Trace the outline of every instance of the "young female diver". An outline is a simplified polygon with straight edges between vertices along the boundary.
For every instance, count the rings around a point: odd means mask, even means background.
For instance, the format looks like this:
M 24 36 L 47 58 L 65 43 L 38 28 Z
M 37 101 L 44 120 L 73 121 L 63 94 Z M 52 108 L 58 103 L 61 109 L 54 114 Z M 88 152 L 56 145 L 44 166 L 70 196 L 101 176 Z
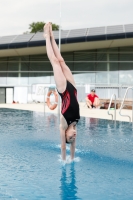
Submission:
M 77 91 L 75 87 L 75 84 L 74 79 L 70 70 L 67 65 L 66 65 L 64 60 L 61 55 L 57 45 L 55 41 L 54 36 L 52 31 L 52 27 L 51 23 L 47 23 L 44 27 L 44 36 L 46 40 L 46 48 L 48 57 L 52 65 L 54 73 L 54 77 L 56 85 L 58 92 L 61 97 L 62 101 L 62 105 L 60 122 L 60 126 L 61 146 L 61 152 L 62 160 L 66 161 L 66 143 L 70 143 L 71 144 L 70 148 L 71 160 L 75 159 L 74 158 L 76 141 L 76 125 L 79 119 L 80 119 L 79 110 L 79 105 L 77 99 Z

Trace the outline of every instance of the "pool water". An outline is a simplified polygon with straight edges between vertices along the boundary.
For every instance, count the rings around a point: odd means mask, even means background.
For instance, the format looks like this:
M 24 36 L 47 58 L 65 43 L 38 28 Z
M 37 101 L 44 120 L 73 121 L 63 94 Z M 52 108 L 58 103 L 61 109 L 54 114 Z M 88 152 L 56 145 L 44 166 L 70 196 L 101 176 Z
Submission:
M 15 110 L 9 109 L 0 109 L 0 200 L 10 199 L 13 200 L 41 200 L 45 199 L 50 200 L 78 200 L 113 200 L 117 199 L 122 200 L 128 200 L 133 199 L 133 128 L 132 123 L 122 122 L 114 122 L 107 120 L 80 117 L 81 119 L 77 127 L 78 131 L 75 162 L 69 163 L 70 159 L 67 157 L 68 163 L 64 166 L 60 159 L 60 146 L 59 123 L 59 118 L 57 115 L 49 114 L 45 114 L 37 112 Z M 67 155 L 71 154 L 67 148 Z

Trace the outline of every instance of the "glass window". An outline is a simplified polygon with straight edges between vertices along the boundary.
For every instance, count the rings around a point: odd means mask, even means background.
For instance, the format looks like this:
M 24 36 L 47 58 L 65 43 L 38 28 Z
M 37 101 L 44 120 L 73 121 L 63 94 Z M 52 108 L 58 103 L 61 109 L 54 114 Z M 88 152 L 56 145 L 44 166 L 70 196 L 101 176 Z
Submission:
M 29 71 L 29 68 L 30 64 L 27 60 L 27 62 L 21 62 L 21 69 L 19 70 L 24 71 Z
M 50 84 L 50 75 L 52 74 L 48 73 L 42 73 L 44 72 L 40 73 L 29 73 L 29 85 L 38 83 L 42 84 L 47 83 L 45 84 Z
M 99 61 L 107 61 L 107 53 L 105 52 L 101 53 L 97 53 L 96 60 Z
M 133 62 L 126 62 L 128 63 L 124 62 L 125 63 L 120 62 L 119 65 L 119 83 L 122 84 L 129 84 L 127 85 L 133 84 Z M 129 55 L 122 54 L 121 56 L 121 60 L 124 59 L 122 60 L 129 61 L 133 61 L 133 54 L 132 57 L 129 53 Z
M 55 84 L 54 76 L 52 72 L 51 74 L 50 79 L 50 84 Z
M 80 72 L 85 71 L 94 71 L 95 69 L 95 63 L 94 62 L 90 63 L 92 62 L 81 62 L 83 61 L 76 63 L 75 61 L 74 66 L 74 70 L 71 71 L 82 71 Z
M 7 73 L 0 73 L 0 85 L 6 85 L 7 77 Z
M 84 84 L 95 83 L 95 73 L 75 73 L 73 72 L 74 79 L 77 85 L 78 84 Z M 53 84 L 55 84 L 55 82 L 53 74 L 52 73 L 50 83 Z
M 121 63 L 123 62 L 119 63 L 119 70 L 126 70 L 124 71 L 128 70 L 132 70 L 133 68 L 133 63 Z
M 50 63 L 51 62 L 31 62 L 30 65 L 29 70 L 32 71 L 52 71 L 52 67 Z
M 29 74 L 27 73 L 19 73 L 18 76 L 19 74 L 18 80 L 18 84 L 21 85 L 28 85 L 29 78 Z
M 7 61 L 7 58 L 5 57 L 0 57 L 0 62 L 3 61 Z
M 62 56 L 66 64 L 69 68 L 72 72 L 74 69 L 74 62 L 73 61 L 74 57 L 74 53 L 72 52 L 68 53 L 63 53 Z
M 22 56 L 20 60 L 21 60 L 21 71 L 29 71 L 30 61 L 29 60 L 29 56 Z
M 119 71 L 119 83 L 122 84 L 130 84 L 128 85 L 133 84 L 133 70 L 125 70 L 123 71 Z
M 109 53 L 109 60 L 112 61 L 119 61 L 117 60 L 119 59 L 118 52 L 114 53 Z
M 1 60 L 0 62 L 0 71 L 7 71 L 7 61 L 2 62 Z
M 11 62 L 8 62 L 8 71 L 18 71 L 19 69 L 19 62 L 13 62 L 15 61 Z
M 116 48 L 111 48 L 107 49 L 107 52 L 110 53 L 117 53 L 118 51 L 118 47 L 114 47 Z
M 103 52 L 104 53 L 98 53 L 97 56 L 95 66 L 95 70 L 98 71 L 107 71 L 107 61 L 106 63 L 107 59 L 107 53 Z M 106 62 L 101 62 L 104 61 Z
M 39 55 L 30 55 L 29 58 L 30 61 L 49 61 L 48 56 L 47 58 L 47 54 L 43 54 Z
M 112 84 L 118 84 L 119 82 L 119 76 L 118 69 L 119 65 L 118 61 L 119 59 L 118 52 L 113 52 L 115 53 L 110 53 L 109 56 L 109 60 L 112 61 L 116 61 L 114 62 L 110 62 L 109 65 L 109 71 L 110 69 L 109 76 L 109 83 Z
M 116 63 L 109 63 L 109 67 L 110 71 L 118 71 L 119 67 L 119 63 L 118 62 Z
M 111 84 L 115 84 L 119 83 L 119 75 L 118 71 L 110 71 L 109 74 L 109 83 Z
M 130 47 L 121 47 L 119 48 L 120 52 L 133 52 L 133 46 L 128 46 Z
M 133 61 L 133 53 L 120 53 L 119 56 L 119 60 L 122 61 Z
M 19 63 L 20 57 L 8 57 L 8 71 L 18 71 L 19 69 Z
M 107 63 L 105 63 L 99 62 L 101 63 L 97 62 L 95 65 L 95 70 L 98 71 L 107 71 Z
M 74 79 L 77 85 L 78 84 L 84 84 L 95 83 L 95 73 L 75 73 L 74 75 Z
M 18 73 L 8 73 L 7 80 L 7 85 L 18 85 L 19 84 Z
M 15 62 L 20 60 L 20 59 L 19 55 L 18 57 L 14 56 L 13 57 L 9 57 L 7 58 L 8 62 L 12 61 Z
M 94 52 L 85 51 L 87 52 L 75 52 L 74 55 L 74 71 L 94 71 L 95 69 L 96 54 L 95 50 Z
M 96 72 L 96 83 L 105 83 L 105 84 L 109 82 L 108 79 L 108 72 Z

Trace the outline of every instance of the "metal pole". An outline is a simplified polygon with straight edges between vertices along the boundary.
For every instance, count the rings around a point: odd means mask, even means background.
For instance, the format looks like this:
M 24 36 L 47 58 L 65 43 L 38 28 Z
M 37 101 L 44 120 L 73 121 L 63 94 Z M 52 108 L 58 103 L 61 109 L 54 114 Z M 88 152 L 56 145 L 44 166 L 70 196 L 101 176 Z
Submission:
M 44 114 L 45 112 L 45 101 L 46 89 L 50 88 L 48 87 L 44 87 Z
M 44 114 L 45 112 L 45 87 L 44 89 Z
M 116 95 L 114 95 L 115 97 L 115 108 L 114 119 L 116 122 Z
M 107 74 L 108 72 L 107 77 L 108 81 L 107 79 L 109 85 L 110 82 L 109 77 L 110 66 L 109 57 L 109 53 L 107 53 Z
M 116 122 L 116 95 L 114 93 L 111 97 L 110 102 L 108 108 L 108 112 L 107 110 L 108 115 L 111 115 L 112 117 L 112 121 L 113 119 L 113 114 L 110 114 L 109 112 L 113 98 L 114 96 L 115 98 L 115 106 L 114 110 L 115 108 L 114 113 L 114 119 Z
M 114 95 L 115 97 L 115 110 L 114 113 L 115 111 L 114 116 L 115 124 L 114 122 L 115 126 L 116 129 L 116 95 Z
M 59 32 L 59 50 L 61 53 L 61 0 L 60 1 L 60 19 Z
M 133 87 L 132 89 L 132 124 L 133 122 Z
M 60 1 L 60 19 L 59 32 L 59 50 L 61 53 L 61 0 Z M 60 114 L 60 96 L 58 94 L 59 99 L 58 97 L 58 114 Z

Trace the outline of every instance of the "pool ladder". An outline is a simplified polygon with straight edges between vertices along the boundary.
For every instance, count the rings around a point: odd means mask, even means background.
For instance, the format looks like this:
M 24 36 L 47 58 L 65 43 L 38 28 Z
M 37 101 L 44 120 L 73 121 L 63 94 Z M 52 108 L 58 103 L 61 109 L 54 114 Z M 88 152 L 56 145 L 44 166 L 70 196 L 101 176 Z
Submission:
M 128 91 L 130 89 L 132 89 L 132 101 L 133 99 L 133 86 L 129 87 L 126 89 L 126 90 L 123 100 L 122 100 L 120 109 L 119 114 L 124 117 L 128 117 L 129 118 L 129 122 L 131 122 L 131 117 L 129 115 L 125 115 L 121 114 L 121 111 L 124 106 L 124 102 Z M 132 102 L 132 123 L 133 121 L 133 100 Z
M 133 86 L 127 88 L 123 99 L 121 103 L 119 114 L 124 117 L 128 117 L 129 118 L 129 122 L 131 122 L 131 117 L 129 115 L 125 115 L 121 114 L 122 108 L 124 107 L 124 103 L 127 93 L 129 89 L 132 89 L 132 98 L 133 96 Z M 110 103 L 108 109 L 108 115 L 111 115 L 112 117 L 112 121 L 113 119 L 113 114 L 109 113 L 111 105 L 113 98 L 114 96 L 115 98 L 115 102 L 114 115 L 114 119 L 116 122 L 116 94 L 114 94 L 111 96 Z M 132 102 L 132 124 L 133 122 L 133 100 Z
M 115 102 L 114 115 L 114 119 L 116 122 L 116 94 L 113 94 L 111 97 L 108 109 L 108 115 L 111 115 L 112 117 L 112 121 L 113 119 L 113 114 L 109 113 L 111 105 L 113 98 L 114 96 L 115 98 Z

